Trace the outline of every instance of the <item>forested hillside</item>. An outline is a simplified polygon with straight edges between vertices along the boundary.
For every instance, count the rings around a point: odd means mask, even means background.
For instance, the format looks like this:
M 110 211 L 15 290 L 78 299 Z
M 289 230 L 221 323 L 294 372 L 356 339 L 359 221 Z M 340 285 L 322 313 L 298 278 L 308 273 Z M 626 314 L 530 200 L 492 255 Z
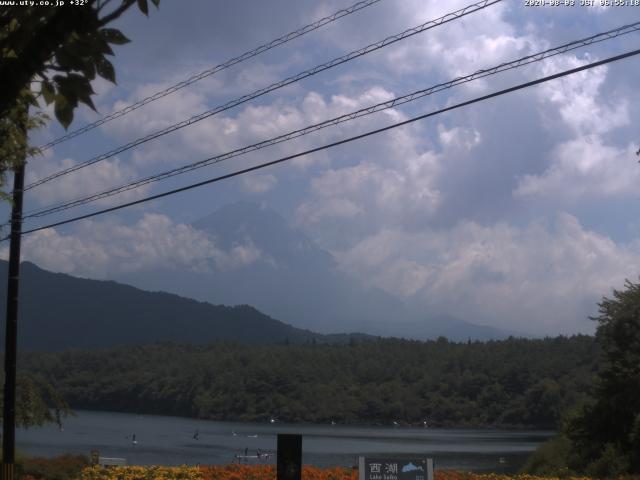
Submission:
M 443 339 L 425 342 L 388 339 L 339 345 L 246 345 L 219 343 L 207 346 L 165 344 L 98 350 L 82 350 L 24 355 L 19 366 L 48 376 L 74 408 L 78 408 L 189 416 L 222 420 L 265 421 L 273 417 L 283 421 L 373 423 L 402 423 L 421 424 L 426 420 L 431 426 L 510 426 L 523 425 L 554 429 L 564 409 L 578 403 L 592 388 L 599 349 L 592 336 L 574 336 L 538 340 L 520 339 L 487 342 L 451 343 Z
M 20 350 L 62 350 L 68 348 L 108 347 L 169 341 L 196 343 L 209 343 L 215 341 L 236 341 L 246 343 L 272 343 L 287 340 L 293 343 L 315 340 L 319 342 L 349 342 L 350 334 L 323 335 L 297 328 L 272 318 L 247 305 L 230 306 L 214 305 L 162 292 L 150 292 L 114 282 L 91 280 L 46 271 L 29 262 L 23 262 L 20 292 L 19 345 Z M 0 291 L 6 291 L 7 273 L 7 262 L 0 260 Z M 0 294 L 0 311 L 4 311 L 6 298 Z M 0 344 L 4 345 L 4 330 L 0 328 Z M 354 338 L 367 338 L 366 335 L 354 334 Z

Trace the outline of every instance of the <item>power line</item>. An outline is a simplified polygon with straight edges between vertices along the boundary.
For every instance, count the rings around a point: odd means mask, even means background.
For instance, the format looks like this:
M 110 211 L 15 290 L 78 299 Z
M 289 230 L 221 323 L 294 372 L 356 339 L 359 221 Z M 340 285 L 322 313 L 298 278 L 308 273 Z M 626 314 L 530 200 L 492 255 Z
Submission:
M 116 195 L 142 186 L 214 164 L 254 151 L 297 138 L 322 129 L 411 102 L 440 91 L 465 83 L 509 70 L 521 67 L 553 56 L 624 35 L 640 30 L 640 21 L 562 45 L 489 68 L 476 71 L 475 73 L 457 78 L 443 83 L 361 109 L 263 141 L 228 152 L 153 175 L 107 190 L 52 206 L 45 207 L 27 212 L 23 218 L 30 218 L 41 217 Z
M 293 159 L 374 135 L 430 117 L 519 90 L 543 83 L 582 71 L 623 59 L 640 54 L 640 48 L 632 51 L 605 59 L 534 80 L 450 106 L 397 123 L 311 149 L 227 174 L 151 196 L 104 209 L 98 211 L 64 220 L 21 232 L 23 235 L 89 218 L 161 198 L 244 174 L 281 163 Z M 6 240 L 10 237 L 4 237 L 0 241 Z
M 109 158 L 135 147 L 198 122 L 219 113 L 311 76 L 370 53 L 402 40 L 483 9 L 503 0 L 483 0 L 456 11 L 396 34 L 332 60 L 260 89 L 202 113 L 140 138 L 83 162 L 45 177 L 26 186 L 24 190 L 28 190 L 59 177 Z
M 349 7 L 338 11 L 333 14 L 298 29 L 222 63 L 192 76 L 187 79 L 114 112 L 94 122 L 66 134 L 43 145 L 39 149 L 43 151 L 67 140 L 85 133 L 116 118 L 118 118 L 138 109 L 149 103 L 171 94 L 198 81 L 263 53 L 293 40 L 341 18 L 377 3 L 382 0 L 365 0 L 360 1 Z

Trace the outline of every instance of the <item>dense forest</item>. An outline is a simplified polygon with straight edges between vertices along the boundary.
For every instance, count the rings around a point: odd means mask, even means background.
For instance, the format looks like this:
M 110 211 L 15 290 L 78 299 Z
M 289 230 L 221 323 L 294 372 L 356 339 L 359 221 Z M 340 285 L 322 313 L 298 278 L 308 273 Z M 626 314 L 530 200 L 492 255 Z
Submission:
M 29 353 L 20 358 L 19 367 L 46 378 L 58 389 L 73 408 L 187 416 L 220 420 L 265 421 L 276 417 L 279 421 L 422 424 L 426 420 L 430 426 L 528 426 L 555 429 L 563 412 L 592 393 L 600 349 L 592 336 L 574 336 L 533 340 L 512 338 L 501 341 L 452 343 L 443 338 L 426 342 L 392 339 L 353 341 L 349 344 L 309 344 L 249 345 L 218 343 L 207 345 L 161 344 L 93 350 L 71 350 L 54 353 Z

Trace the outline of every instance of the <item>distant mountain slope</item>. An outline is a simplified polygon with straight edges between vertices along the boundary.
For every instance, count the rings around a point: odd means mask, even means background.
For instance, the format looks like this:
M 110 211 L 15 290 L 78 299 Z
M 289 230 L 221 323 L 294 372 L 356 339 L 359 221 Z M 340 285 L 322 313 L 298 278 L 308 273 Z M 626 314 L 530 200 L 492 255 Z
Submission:
M 481 326 L 448 316 L 435 315 L 418 305 L 412 306 L 380 289 L 368 287 L 339 269 L 333 256 L 291 225 L 272 209 L 247 202 L 238 202 L 224 206 L 191 226 L 212 238 L 218 248 L 227 251 L 241 245 L 249 245 L 258 255 L 250 262 L 230 268 L 212 268 L 212 272 L 195 272 L 184 269 L 161 268 L 119 275 L 118 280 L 144 289 L 168 291 L 188 297 L 215 303 L 252 305 L 261 311 L 292 325 L 324 333 L 335 332 L 361 331 L 376 335 L 423 339 L 433 339 L 443 335 L 452 340 L 465 341 L 470 338 L 480 340 L 507 338 L 512 333 L 489 327 Z
M 417 322 L 409 322 L 397 327 L 395 337 L 401 337 L 414 338 L 422 340 L 434 339 L 436 336 L 442 336 L 454 341 L 479 340 L 477 341 L 500 340 L 504 340 L 511 336 L 516 337 L 525 337 L 519 332 L 500 329 L 493 327 L 471 323 L 449 315 L 442 314 L 438 315 L 430 315 L 427 321 Z
M 96 281 L 48 272 L 28 262 L 23 263 L 19 332 L 21 348 L 55 350 L 70 347 L 92 347 L 150 343 L 158 341 L 205 343 L 215 340 L 232 340 L 246 343 L 301 342 L 310 341 L 338 343 L 350 341 L 351 333 L 333 334 L 329 332 L 364 332 L 368 334 L 425 340 L 443 336 L 455 341 L 499 339 L 508 337 L 511 332 L 473 324 L 450 316 L 431 314 L 418 305 L 410 306 L 381 290 L 367 287 L 338 269 L 333 256 L 291 226 L 274 211 L 248 203 L 237 203 L 223 207 L 192 226 L 213 238 L 218 248 L 227 252 L 239 245 L 251 245 L 259 254 L 254 261 L 230 268 L 213 268 L 207 273 L 198 273 L 183 269 L 160 268 L 119 276 L 117 280 L 141 289 L 110 281 Z M 7 263 L 0 261 L 0 308 L 4 313 Z M 227 307 L 216 304 L 244 306 Z
M 298 329 L 270 317 L 249 306 L 229 307 L 205 303 L 162 292 L 150 292 L 114 282 L 83 279 L 46 271 L 29 262 L 23 262 L 21 272 L 19 323 L 19 348 L 30 350 L 58 350 L 71 347 L 101 347 L 171 341 L 203 344 L 216 340 L 228 340 L 246 343 L 303 342 L 312 340 L 338 342 L 348 341 L 349 335 L 335 335 L 327 338 L 309 331 Z M 7 261 L 0 261 L 0 308 L 4 315 L 6 301 Z M 2 341 L 4 346 L 4 326 L 3 322 Z
M 117 280 L 146 289 L 166 291 L 216 304 L 249 304 L 270 315 L 297 327 L 325 333 L 340 331 L 367 331 L 375 323 L 384 324 L 406 316 L 403 303 L 384 292 L 365 287 L 339 270 L 332 255 L 319 247 L 305 235 L 290 226 L 282 217 L 272 210 L 247 202 L 226 205 L 191 226 L 213 239 L 217 247 L 225 251 L 241 245 L 249 245 L 260 254 L 253 261 L 230 268 L 212 268 L 213 272 L 198 272 L 168 267 L 120 275 Z

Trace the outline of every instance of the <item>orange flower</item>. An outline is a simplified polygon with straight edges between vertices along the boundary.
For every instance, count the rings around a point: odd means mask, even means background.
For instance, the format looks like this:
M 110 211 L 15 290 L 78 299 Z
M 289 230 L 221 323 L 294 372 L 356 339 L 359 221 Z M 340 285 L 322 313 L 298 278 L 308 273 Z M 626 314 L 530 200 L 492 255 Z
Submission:
M 105 468 L 96 466 L 84 468 L 79 480 L 276 480 L 276 467 L 272 465 L 251 465 L 231 464 L 194 467 L 164 467 L 154 466 L 142 467 L 138 466 Z M 556 478 L 549 478 L 526 475 L 479 474 L 449 470 L 435 470 L 435 480 L 560 480 Z M 357 480 L 358 474 L 357 469 L 340 467 L 322 468 L 311 466 L 303 466 L 302 473 L 302 480 Z M 583 477 L 572 477 L 562 480 L 595 480 Z M 625 477 L 617 480 L 640 480 L 640 477 Z M 36 480 L 33 476 L 25 475 L 22 480 Z
M 273 465 L 247 465 L 231 464 L 233 465 L 209 466 L 201 466 L 200 468 L 203 475 L 203 480 L 275 480 L 276 476 L 276 467 Z M 312 466 L 303 466 L 302 473 L 302 480 L 357 480 L 357 470 L 340 467 L 336 467 L 323 469 Z

